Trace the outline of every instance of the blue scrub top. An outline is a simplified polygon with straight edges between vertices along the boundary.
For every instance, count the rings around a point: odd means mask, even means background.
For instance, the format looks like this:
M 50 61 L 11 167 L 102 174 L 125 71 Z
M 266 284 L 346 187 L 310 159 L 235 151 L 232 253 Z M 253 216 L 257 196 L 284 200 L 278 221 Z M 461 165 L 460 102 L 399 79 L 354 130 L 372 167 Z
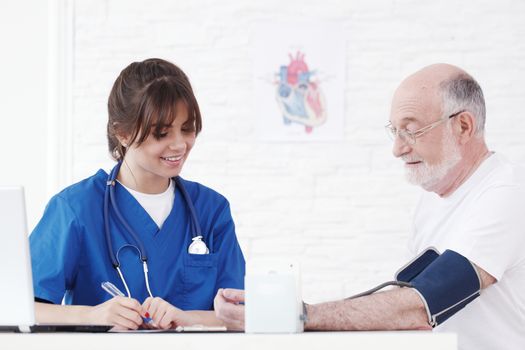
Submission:
M 211 254 L 203 255 L 188 254 L 188 248 L 192 239 L 191 217 L 185 200 L 177 187 L 173 209 L 160 229 L 147 213 L 129 192 L 117 182 L 115 190 L 117 205 L 130 226 L 139 234 L 148 255 L 149 279 L 153 297 L 160 297 L 183 310 L 213 310 L 213 300 L 218 288 L 244 288 L 245 261 L 237 239 L 228 201 L 220 194 L 200 184 L 180 179 L 193 202 L 205 241 Z M 101 282 L 110 281 L 126 294 L 125 288 L 110 260 L 104 232 L 103 207 L 104 193 L 108 174 L 100 169 L 95 175 L 65 189 L 50 200 L 40 221 L 30 236 L 30 244 L 35 297 L 60 304 L 64 296 L 66 304 L 85 305 L 97 305 L 112 298 L 101 287 Z M 110 229 L 114 252 L 118 254 L 123 274 L 132 296 L 141 303 L 149 296 L 146 289 L 142 265 L 133 238 L 122 226 L 110 208 Z

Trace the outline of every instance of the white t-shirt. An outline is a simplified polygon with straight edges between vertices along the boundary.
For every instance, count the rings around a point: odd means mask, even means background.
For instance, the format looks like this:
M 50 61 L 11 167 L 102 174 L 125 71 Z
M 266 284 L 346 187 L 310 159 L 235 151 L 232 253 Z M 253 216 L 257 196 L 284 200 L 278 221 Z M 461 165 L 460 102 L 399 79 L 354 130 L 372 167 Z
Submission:
M 497 279 L 496 283 L 481 291 L 480 296 L 442 324 L 436 327 L 434 331 L 453 332 L 458 334 L 459 349 L 499 349 L 525 349 L 525 169 L 511 163 L 499 154 L 492 154 L 479 167 L 452 195 L 444 199 L 431 192 L 424 192 L 415 211 L 412 236 L 409 242 L 409 248 L 414 256 L 431 245 L 442 252 L 448 249 L 456 251 Z
M 174 187 L 174 181 L 170 179 L 170 183 L 167 189 L 163 193 L 157 194 L 148 194 L 136 191 L 121 184 L 138 202 L 144 209 L 157 225 L 161 229 L 162 225 L 171 212 L 173 206 L 175 194 Z

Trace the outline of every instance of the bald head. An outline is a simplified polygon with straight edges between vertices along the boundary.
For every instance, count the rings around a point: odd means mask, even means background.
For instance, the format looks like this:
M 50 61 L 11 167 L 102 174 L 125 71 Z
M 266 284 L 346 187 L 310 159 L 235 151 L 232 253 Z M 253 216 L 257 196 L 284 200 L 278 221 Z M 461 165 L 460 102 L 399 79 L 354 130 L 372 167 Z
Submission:
M 464 75 L 468 75 L 465 71 L 458 67 L 449 64 L 439 63 L 425 67 L 418 71 L 408 77 L 401 83 L 399 88 L 406 86 L 417 86 L 430 88 L 432 87 L 437 88 L 442 82 L 450 79 L 456 76 Z
M 476 119 L 476 132 L 480 134 L 483 132 L 485 120 L 485 104 L 483 94 L 479 85 L 467 72 L 460 68 L 449 64 L 439 63 L 425 67 L 404 79 L 395 92 L 392 104 L 391 120 L 394 115 L 405 115 L 409 117 L 415 113 L 423 113 L 427 122 L 445 117 L 461 110 L 465 110 L 473 114 Z

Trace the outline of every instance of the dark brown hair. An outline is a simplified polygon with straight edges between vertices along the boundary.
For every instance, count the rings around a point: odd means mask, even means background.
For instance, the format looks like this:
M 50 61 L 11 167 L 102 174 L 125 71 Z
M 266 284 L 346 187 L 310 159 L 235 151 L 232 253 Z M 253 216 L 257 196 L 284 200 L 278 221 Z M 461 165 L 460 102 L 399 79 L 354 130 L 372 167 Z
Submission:
M 151 134 L 158 139 L 164 128 L 170 126 L 176 117 L 176 104 L 182 102 L 186 105 L 188 112 L 188 119 L 184 125 L 195 131 L 197 135 L 201 130 L 202 124 L 200 111 L 189 80 L 184 72 L 174 64 L 158 58 L 153 58 L 138 62 L 132 63 L 123 70 L 115 81 L 108 99 L 108 114 L 107 135 L 109 152 L 115 160 L 120 160 L 124 157 L 126 150 L 117 139 L 117 135 L 130 137 L 129 144 L 137 143 L 139 145 Z

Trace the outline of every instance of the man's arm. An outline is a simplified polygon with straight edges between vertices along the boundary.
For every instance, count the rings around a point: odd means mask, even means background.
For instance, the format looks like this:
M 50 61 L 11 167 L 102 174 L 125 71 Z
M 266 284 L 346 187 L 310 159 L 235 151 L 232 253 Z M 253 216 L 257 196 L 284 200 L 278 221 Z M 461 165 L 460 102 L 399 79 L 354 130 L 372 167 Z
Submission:
M 329 302 L 306 306 L 308 319 L 305 325 L 305 330 L 430 330 L 431 327 L 428 322 L 428 317 L 422 300 L 416 291 L 411 288 L 398 288 L 354 299 Z M 244 329 L 244 291 L 232 289 L 218 291 L 214 304 L 217 317 L 227 324 L 229 329 Z M 483 289 L 498 281 L 495 278 L 478 266 L 474 265 L 481 280 L 481 288 Z
M 228 330 L 244 330 L 245 316 L 245 306 L 244 308 L 245 295 L 244 290 L 232 289 L 219 289 L 214 300 L 214 308 L 216 317 L 224 322 Z
M 489 286 L 497 282 L 496 278 L 495 278 L 487 272 L 478 266 L 474 264 L 473 264 L 480 278 L 481 284 L 481 289 L 487 288 Z
M 431 330 L 423 302 L 416 292 L 410 288 L 396 288 L 396 289 L 354 299 L 329 302 L 307 306 L 307 322 L 304 329 L 311 330 Z
M 431 329 L 423 301 L 416 291 L 411 288 L 397 288 L 392 290 L 354 299 L 330 302 L 307 306 L 308 321 L 305 325 L 305 329 L 312 330 L 424 330 Z M 495 278 L 475 264 L 481 283 L 481 290 L 496 282 Z
M 431 329 L 428 323 L 426 311 L 420 298 L 415 291 L 408 289 L 396 289 L 389 291 L 375 294 L 351 300 L 344 300 L 313 305 L 307 305 L 308 322 L 304 325 L 307 330 L 365 330 L 388 329 Z M 244 329 L 244 305 L 238 303 L 244 302 L 244 291 L 232 289 L 225 290 L 219 290 L 215 299 L 215 311 L 218 318 L 223 320 L 228 325 L 228 329 Z

